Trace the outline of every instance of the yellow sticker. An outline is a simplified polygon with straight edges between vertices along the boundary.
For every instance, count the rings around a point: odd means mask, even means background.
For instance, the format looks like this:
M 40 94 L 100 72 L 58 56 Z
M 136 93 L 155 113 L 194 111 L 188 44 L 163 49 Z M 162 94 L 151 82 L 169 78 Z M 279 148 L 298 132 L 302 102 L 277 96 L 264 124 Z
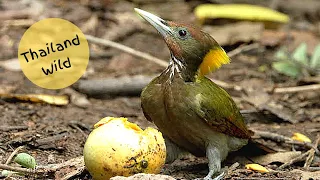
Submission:
M 47 18 L 49 19 L 44 19 L 32 25 L 23 35 L 18 48 L 18 57 L 23 72 L 27 78 L 35 84 L 43 88 L 52 89 L 59 89 L 67 87 L 74 83 L 85 73 L 89 59 L 89 50 L 88 43 L 85 36 L 79 28 L 69 21 L 57 18 Z

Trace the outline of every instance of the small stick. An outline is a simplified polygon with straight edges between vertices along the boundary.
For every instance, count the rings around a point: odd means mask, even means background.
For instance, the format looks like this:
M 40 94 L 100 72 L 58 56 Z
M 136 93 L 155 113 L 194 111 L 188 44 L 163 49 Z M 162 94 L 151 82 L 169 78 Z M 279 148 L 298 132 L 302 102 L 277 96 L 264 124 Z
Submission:
M 308 142 L 303 142 L 291 140 L 292 141 L 286 141 L 285 143 L 296 145 L 300 146 L 304 146 L 310 148 L 310 149 L 314 149 L 316 154 L 319 155 L 320 155 L 320 153 L 318 149 L 312 144 Z
M 238 162 L 236 162 L 230 166 L 227 170 L 227 176 L 232 174 L 232 172 L 236 170 L 240 165 Z
M 108 40 L 95 37 L 90 35 L 86 35 L 86 39 L 91 42 L 94 43 L 106 46 L 112 47 L 125 52 L 132 55 L 151 61 L 164 67 L 167 67 L 168 65 L 169 64 L 165 61 L 152 56 L 149 54 L 139 51 L 136 50 L 127 46 Z
M 17 172 L 23 173 L 34 174 L 39 174 L 46 173 L 46 171 L 41 170 L 37 170 L 24 168 L 11 166 L 4 164 L 0 164 L 0 169 L 12 171 Z
M 63 180 L 75 179 L 76 176 L 78 176 L 84 172 L 85 168 L 85 166 L 81 166 L 83 167 L 78 168 L 75 170 L 67 174 L 63 177 L 60 179 Z
M 6 20 L 2 22 L 4 23 L 2 23 L 5 27 L 8 26 L 21 26 L 28 27 L 35 23 L 35 21 L 31 19 L 20 19 L 16 20 Z
M 289 144 L 299 145 L 300 146 L 304 146 L 309 148 L 314 149 L 316 154 L 320 154 L 319 150 L 316 148 L 315 148 L 313 144 L 307 142 L 303 142 L 292 140 L 291 138 L 278 134 L 270 132 L 262 131 L 260 131 L 254 130 L 254 135 L 256 135 L 262 138 L 269 139 L 270 139 L 277 142 L 281 142 Z M 259 138 L 257 137 L 252 137 L 255 138 Z
M 20 146 L 14 150 L 10 155 L 5 163 L 6 166 L 7 164 L 8 166 L 9 162 L 10 164 L 13 158 L 20 150 L 24 148 L 24 146 Z
M 0 126 L 0 131 L 4 131 L 5 132 L 15 130 L 24 130 L 28 129 L 28 126 L 20 125 L 22 126 Z
M 314 172 L 315 171 L 320 171 L 320 167 L 310 167 L 306 169 L 306 170 Z
M 227 53 L 230 58 L 235 56 L 243 52 L 250 51 L 250 50 L 259 48 L 259 44 L 258 43 L 254 43 L 252 44 L 241 46 Z
M 320 142 L 320 134 L 319 136 L 318 134 L 317 139 L 314 144 L 314 149 L 311 149 L 311 150 L 308 156 L 304 165 L 304 168 L 308 169 L 310 166 L 314 158 L 316 150 L 318 150 L 317 148 Z
M 276 93 L 292 93 L 306 91 L 313 91 L 320 90 L 320 84 L 315 84 L 311 85 L 307 85 L 303 86 L 291 87 L 276 88 L 271 92 Z
M 297 162 L 299 162 L 304 161 L 309 154 L 312 149 L 310 149 L 310 150 L 293 159 L 286 163 L 278 167 L 279 170 L 283 169 Z

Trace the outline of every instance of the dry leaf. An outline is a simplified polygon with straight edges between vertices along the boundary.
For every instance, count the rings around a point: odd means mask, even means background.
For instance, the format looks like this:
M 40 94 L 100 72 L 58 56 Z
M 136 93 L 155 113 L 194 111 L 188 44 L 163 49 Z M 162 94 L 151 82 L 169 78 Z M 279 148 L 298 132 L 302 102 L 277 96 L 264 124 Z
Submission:
M 68 96 L 62 95 L 55 95 L 37 94 L 0 94 L 0 98 L 3 99 L 10 99 L 14 100 L 15 99 L 21 101 L 25 101 L 37 103 L 46 103 L 54 105 L 66 105 L 69 103 L 69 99 Z
M 245 20 L 268 21 L 287 23 L 289 22 L 289 16 L 287 16 L 287 15 L 265 7 L 253 5 L 243 4 L 225 4 L 221 5 L 209 4 L 203 4 L 196 7 L 194 12 L 197 18 L 201 20 L 209 18 L 215 19 L 216 18 L 221 18 L 236 19 Z
M 249 164 L 245 165 L 246 168 L 247 169 L 260 172 L 269 172 L 269 170 L 268 170 L 264 167 L 258 164 Z
M 306 136 L 300 133 L 294 133 L 292 137 L 292 139 L 298 141 L 303 142 L 307 142 L 311 143 L 310 137 L 309 139 L 307 136 Z

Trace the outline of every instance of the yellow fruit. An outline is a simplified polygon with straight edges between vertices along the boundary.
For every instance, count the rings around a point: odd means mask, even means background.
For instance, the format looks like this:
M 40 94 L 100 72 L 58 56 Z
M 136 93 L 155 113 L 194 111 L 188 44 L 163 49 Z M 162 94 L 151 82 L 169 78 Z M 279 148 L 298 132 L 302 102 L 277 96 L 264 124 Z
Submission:
M 246 169 L 252 170 L 260 172 L 269 172 L 269 170 L 268 170 L 264 167 L 258 164 L 249 164 L 245 165 Z
M 157 129 L 149 128 L 143 130 L 135 124 L 128 122 L 126 118 L 105 117 L 95 124 L 93 130 L 88 137 L 83 150 L 85 164 L 87 169 L 95 180 L 106 180 L 116 176 L 129 176 L 138 173 L 159 173 L 165 162 L 166 154 L 166 149 L 164 140 L 161 133 Z
M 307 136 L 306 136 L 300 133 L 294 133 L 292 137 L 292 139 L 298 141 L 303 142 L 307 142 L 311 143 L 310 137 L 309 139 Z

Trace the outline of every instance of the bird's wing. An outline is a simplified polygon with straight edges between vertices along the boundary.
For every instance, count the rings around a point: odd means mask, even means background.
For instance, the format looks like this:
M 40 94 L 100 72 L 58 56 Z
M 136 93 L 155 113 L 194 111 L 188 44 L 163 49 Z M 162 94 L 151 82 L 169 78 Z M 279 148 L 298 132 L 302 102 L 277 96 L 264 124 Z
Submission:
M 196 105 L 194 110 L 200 118 L 210 125 L 214 130 L 222 133 L 241 138 L 250 138 L 252 132 L 248 130 L 246 126 L 243 118 L 239 111 L 239 110 L 235 103 L 227 92 L 214 83 L 210 79 L 204 78 L 198 87 L 198 93 L 195 97 Z

